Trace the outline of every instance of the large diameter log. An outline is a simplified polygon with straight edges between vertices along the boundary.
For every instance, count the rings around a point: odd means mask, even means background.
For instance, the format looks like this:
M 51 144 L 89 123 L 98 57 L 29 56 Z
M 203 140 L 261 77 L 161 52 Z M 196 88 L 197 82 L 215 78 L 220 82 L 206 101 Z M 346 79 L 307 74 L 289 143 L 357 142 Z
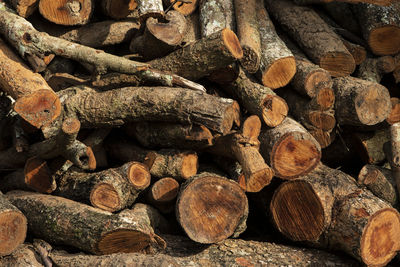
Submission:
M 217 32 L 177 50 L 162 58 L 153 60 L 148 63 L 154 68 L 166 71 L 170 71 L 174 73 L 190 80 L 197 80 L 210 74 L 214 71 L 221 69 L 235 62 L 235 60 L 242 58 L 243 52 L 238 39 L 234 32 L 228 29 L 224 29 Z
M 55 120 L 61 114 L 61 105 L 59 99 L 40 74 L 33 73 L 17 55 L 0 39 L 0 87 L 9 95 L 15 99 L 14 110 L 24 119 L 34 126 L 38 128 Z
M 90 0 L 75 0 L 71 1 L 59 0 L 40 0 L 39 5 L 39 11 L 43 17 L 52 22 L 57 24 L 69 26 L 72 25 L 82 25 L 88 23 L 93 11 L 94 7 L 94 1 Z
M 132 11 L 136 9 L 137 8 L 137 4 L 136 0 L 101 0 L 101 7 L 104 14 L 111 18 L 116 19 L 122 19 L 128 17 L 128 15 L 132 13 Z
M 117 215 L 60 197 L 20 191 L 12 191 L 7 194 L 8 200 L 22 210 L 27 217 L 29 230 L 36 236 L 47 240 L 52 243 L 69 245 L 91 253 L 100 255 L 121 252 L 141 252 L 145 251 L 153 246 L 161 246 L 165 244 L 154 232 L 151 226 L 146 223 L 146 218 L 135 217 L 130 210 Z
M 189 0 L 191 1 L 186 0 L 182 1 L 168 0 L 163 0 L 164 5 L 168 7 L 172 4 L 173 4 L 172 8 L 177 11 L 186 16 L 191 15 L 197 8 L 199 1 L 197 0 Z
M 28 17 L 36 10 L 38 6 L 39 0 L 11 0 L 10 2 L 11 4 L 20 16 L 27 18 Z
M 293 119 L 287 117 L 281 124 L 274 128 L 270 129 L 264 129 L 261 133 L 259 138 L 260 142 L 260 153 L 275 172 L 275 175 L 283 179 L 293 179 L 306 174 L 313 170 L 319 162 L 321 157 L 321 149 L 319 144 L 314 137 L 309 134 L 306 129 Z
M 366 125 L 374 125 L 385 120 L 389 115 L 391 111 L 391 105 L 389 92 L 385 87 L 375 82 L 373 82 L 351 77 L 342 77 L 334 79 L 334 87 L 336 98 L 335 108 L 338 124 L 359 126 Z
M 262 83 L 266 86 L 274 89 L 282 87 L 288 84 L 296 73 L 296 62 L 294 56 L 277 34 L 274 26 L 270 18 L 268 13 L 262 4 L 257 4 L 257 19 L 259 23 L 259 31 L 261 43 L 260 73 Z
M 152 185 L 147 193 L 146 197 L 148 202 L 155 207 L 162 213 L 169 213 L 174 211 L 176 199 L 179 191 L 179 183 L 174 179 L 170 177 L 166 177 L 157 181 Z
M 288 0 L 280 1 L 266 0 L 267 10 L 270 12 L 283 28 L 299 45 L 312 60 L 316 64 L 330 72 L 332 76 L 346 76 L 352 73 L 355 68 L 355 63 L 353 58 L 344 45 L 339 37 L 333 31 L 318 15 L 315 11 L 308 7 L 298 6 Z
M 400 52 L 400 18 L 398 6 L 394 5 L 388 6 L 379 6 L 371 4 L 359 4 L 353 7 L 353 8 L 361 26 L 363 35 L 373 53 L 377 55 L 393 55 Z
M 221 177 L 211 173 L 202 173 L 195 176 L 183 184 L 178 195 L 176 206 L 176 216 L 178 221 L 190 239 L 199 243 L 207 244 L 216 243 L 224 240 L 231 236 L 236 237 L 240 235 L 246 228 L 246 221 L 248 213 L 248 203 L 247 198 L 244 192 L 237 183 L 226 178 Z
M 19 246 L 25 241 L 27 230 L 27 220 L 23 213 L 10 203 L 4 195 L 0 191 L 0 252 L 0 256 L 4 256 L 12 253 Z

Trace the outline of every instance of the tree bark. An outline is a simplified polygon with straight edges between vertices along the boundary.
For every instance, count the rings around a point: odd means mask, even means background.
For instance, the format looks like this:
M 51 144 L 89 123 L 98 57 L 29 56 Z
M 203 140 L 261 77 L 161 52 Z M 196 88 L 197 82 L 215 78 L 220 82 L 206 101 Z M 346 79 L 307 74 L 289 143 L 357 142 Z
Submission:
M 182 45 L 186 45 L 201 39 L 201 31 L 199 23 L 199 12 L 197 11 L 188 16 L 186 16 L 186 20 L 187 30 L 183 39 L 182 44 Z
M 379 164 L 383 162 L 386 158 L 384 153 L 383 148 L 384 143 L 390 141 L 390 133 L 385 129 L 381 129 L 383 130 L 378 130 L 374 132 L 365 132 L 363 133 L 359 132 L 355 132 L 351 134 L 352 145 L 355 149 L 362 160 L 365 164 Z
M 36 252 L 34 247 L 30 244 L 23 244 L 17 248 L 12 254 L 0 258 L 0 265 L 9 267 L 13 266 L 24 267 L 42 267 L 44 266 L 42 262 L 39 258 L 39 256 Z
M 360 3 L 368 3 L 376 5 L 381 5 L 386 6 L 390 5 L 393 1 L 394 0 L 295 0 L 293 1 L 297 4 L 306 5 L 311 4 L 330 3 L 336 1 L 340 2 L 353 3 L 351 4 Z
M 193 177 L 182 185 L 178 197 L 176 205 L 176 216 L 178 221 L 190 239 L 198 243 L 209 244 L 220 242 L 231 236 L 236 237 L 242 233 L 246 227 L 246 221 L 248 213 L 248 206 L 247 197 L 238 184 L 230 180 L 211 173 L 202 173 Z
M 26 18 L 28 17 L 37 10 L 38 6 L 39 0 L 11 0 L 10 3 L 17 12 L 19 16 Z
M 60 244 L 69 245 L 91 253 L 99 255 L 123 252 L 144 252 L 154 246 L 165 246 L 165 242 L 155 234 L 153 228 L 147 223 L 148 219 L 139 216 L 135 216 L 134 212 L 127 210 L 119 214 L 114 214 L 63 198 L 55 196 L 19 191 L 8 192 L 6 196 L 10 202 L 20 208 L 27 217 L 30 231 L 36 236 L 55 244 Z
M 276 176 L 281 178 L 290 180 L 306 174 L 313 170 L 319 162 L 321 157 L 321 149 L 319 143 L 308 133 L 306 129 L 297 122 L 288 117 L 278 126 L 271 129 L 264 129 L 259 137 L 261 145 L 260 150 L 261 154 L 274 171 Z
M 353 34 L 358 36 L 361 35 L 361 28 L 359 23 L 352 9 L 351 4 L 342 2 L 336 2 L 334 1 L 323 5 L 323 8 L 333 20 L 343 28 L 347 30 Z M 387 1 L 388 0 L 383 0 L 383 1 Z
M 200 22 L 202 37 L 204 38 L 209 36 L 226 28 L 233 31 L 235 28 L 235 18 L 233 0 L 218 0 L 214 1 L 200 0 L 199 5 Z
M 135 0 L 137 4 L 138 14 L 139 12 L 139 17 L 141 22 L 145 22 L 147 19 L 151 17 L 156 18 L 164 18 L 165 15 L 163 5 L 163 1 L 161 0 Z
M 179 191 L 179 183 L 174 179 L 170 177 L 165 177 L 155 182 L 149 189 L 147 193 L 146 198 L 149 203 L 155 207 L 162 213 L 169 213 L 174 212 L 176 199 Z
M 39 5 L 39 11 L 42 16 L 48 20 L 56 24 L 69 26 L 74 25 L 82 25 L 88 23 L 93 11 L 94 7 L 94 2 L 91 0 L 75 0 L 67 2 L 63 0 L 40 0 Z
M 357 73 L 357 77 L 361 79 L 370 81 L 378 83 L 380 83 L 384 74 L 389 73 L 394 71 L 395 67 L 395 62 L 393 57 L 389 56 L 381 56 L 383 57 L 375 58 L 368 58 L 360 65 Z
M 297 6 L 289 1 L 278 1 L 268 0 L 266 3 L 268 10 L 274 17 L 288 34 L 293 38 L 313 61 L 316 64 L 330 72 L 332 76 L 346 76 L 351 74 L 355 68 L 355 63 L 353 58 L 340 39 L 324 21 L 319 17 L 315 11 L 307 7 Z
M 124 1 L 118 0 L 101 0 L 101 7 L 104 14 L 109 17 L 115 19 L 123 19 L 127 17 L 136 9 L 138 4 L 137 4 L 136 0 L 122 0 Z

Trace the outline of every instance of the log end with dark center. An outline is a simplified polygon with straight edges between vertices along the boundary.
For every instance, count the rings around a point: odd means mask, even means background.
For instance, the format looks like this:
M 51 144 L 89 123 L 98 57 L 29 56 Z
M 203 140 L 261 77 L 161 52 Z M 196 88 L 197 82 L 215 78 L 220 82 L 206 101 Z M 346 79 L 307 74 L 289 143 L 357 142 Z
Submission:
M 41 0 L 39 3 L 39 10 L 42 16 L 48 20 L 54 23 L 61 25 L 69 26 L 76 25 L 81 25 L 86 24 L 89 20 L 93 11 L 93 5 L 94 1 L 88 0 Z
M 326 88 L 331 88 L 332 86 L 332 82 L 331 75 L 326 70 L 319 68 L 316 69 L 308 73 L 307 77 L 305 79 L 304 84 L 304 88 L 310 97 L 314 97 L 314 96 L 318 95 L 319 90 L 324 84 Z
M 370 33 L 368 39 L 368 43 L 370 48 L 374 54 L 379 55 L 392 55 L 396 54 L 400 52 L 400 27 L 395 26 L 391 25 L 385 25 L 385 26 L 374 28 Z
M 156 202 L 161 203 L 169 202 L 175 199 L 176 199 L 177 195 L 179 191 L 179 184 L 175 179 L 168 177 L 159 180 L 152 185 L 150 192 L 152 200 Z
M 27 219 L 22 213 L 18 211 L 11 210 L 0 213 L 0 256 L 10 255 L 15 249 L 25 241 L 27 230 Z
M 263 120 L 267 126 L 274 127 L 275 127 L 282 123 L 282 122 L 287 116 L 289 108 L 285 100 L 279 96 L 269 95 L 264 100 L 263 105 L 263 109 L 262 114 Z
M 321 58 L 319 64 L 320 67 L 330 72 L 331 75 L 335 77 L 347 76 L 354 72 L 356 65 L 353 57 L 350 53 L 346 53 L 332 52 L 333 53 L 328 53 L 322 57 Z
M 244 46 L 242 47 L 243 51 L 243 57 L 240 61 L 241 64 L 244 69 L 249 73 L 255 73 L 258 71 L 260 63 L 260 57 L 258 53 L 254 51 L 251 47 L 247 46 Z
M 268 87 L 272 89 L 276 89 L 287 85 L 291 81 L 294 76 L 296 72 L 296 62 L 294 57 L 290 56 L 291 57 L 282 58 L 274 62 L 262 75 L 262 81 L 263 85 Z
M 149 168 L 145 165 L 141 163 L 135 162 L 134 161 L 128 169 L 128 171 L 127 175 L 128 179 L 131 183 L 136 189 L 144 189 L 148 187 L 150 185 L 151 177 L 149 170 Z
M 51 174 L 51 172 L 45 160 L 35 157 L 34 157 L 27 160 L 24 167 L 25 183 L 29 187 L 34 190 L 41 193 L 49 193 L 53 192 L 56 188 L 56 184 L 54 179 Z
M 90 194 L 90 201 L 91 205 L 97 208 L 111 212 L 113 212 L 117 211 L 120 207 L 121 203 L 118 192 L 116 190 L 112 185 L 105 183 L 100 183 L 96 185 L 95 185 L 91 191 Z

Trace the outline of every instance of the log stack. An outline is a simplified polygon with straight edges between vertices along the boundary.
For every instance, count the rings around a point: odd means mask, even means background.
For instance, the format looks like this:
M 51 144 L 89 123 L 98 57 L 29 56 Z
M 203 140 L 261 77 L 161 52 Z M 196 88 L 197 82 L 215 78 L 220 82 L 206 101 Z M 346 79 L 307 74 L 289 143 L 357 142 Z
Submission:
M 0 1 L 0 255 L 1 265 L 38 266 L 138 265 L 199 266 L 317 265 L 322 266 L 384 266 L 393 260 L 400 249 L 400 220 L 398 191 L 400 187 L 400 75 L 400 4 L 390 0 L 278 0 L 148 0 Z M 54 250 L 52 246 L 59 248 L 87 253 L 74 255 Z M 337 256 L 329 253 L 338 250 L 344 253 Z

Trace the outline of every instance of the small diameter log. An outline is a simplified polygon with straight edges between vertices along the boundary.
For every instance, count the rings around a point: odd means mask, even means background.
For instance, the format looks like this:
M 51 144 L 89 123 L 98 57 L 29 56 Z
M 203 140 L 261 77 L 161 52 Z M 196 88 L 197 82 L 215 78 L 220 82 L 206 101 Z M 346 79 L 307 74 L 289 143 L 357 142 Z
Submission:
M 144 163 L 149 169 L 152 176 L 158 178 L 168 177 L 172 177 L 179 181 L 183 181 L 188 179 L 193 176 L 197 173 L 198 165 L 198 157 L 196 152 L 185 151 L 181 151 L 170 149 L 161 149 L 163 150 L 149 152 L 146 156 Z
M 375 82 L 367 81 L 352 77 L 342 77 L 334 79 L 334 87 L 336 99 L 335 106 L 336 117 L 339 124 L 344 125 L 352 125 L 356 126 L 369 125 L 374 125 L 385 120 L 389 115 L 391 108 L 390 96 L 388 90 L 383 86 Z
M 82 25 L 87 24 L 92 14 L 94 7 L 94 1 L 90 0 L 75 0 L 71 1 L 59 0 L 40 0 L 39 5 L 39 11 L 42 16 L 48 20 L 56 24 L 69 26 L 74 25 Z
M 186 17 L 186 22 L 187 30 L 183 39 L 182 44 L 183 45 L 185 45 L 196 41 L 197 40 L 201 39 L 201 32 L 199 23 L 199 12 L 195 11 L 197 12 L 191 14 L 191 15 Z
M 27 220 L 23 213 L 10 203 L 4 195 L 0 192 L 0 241 L 0 256 L 10 255 L 19 246 L 25 241 L 27 230 Z
M 30 16 L 36 10 L 38 6 L 39 0 L 11 0 L 10 3 L 17 12 L 19 16 L 26 18 Z
M 173 4 L 172 8 L 177 11 L 186 16 L 191 15 L 197 8 L 199 0 L 182 0 L 178 1 L 174 0 L 163 0 L 164 5 L 167 7 L 171 6 Z
M 238 0 L 233 1 L 234 5 L 237 25 L 237 34 L 241 45 L 243 50 L 243 57 L 240 62 L 242 66 L 246 71 L 250 73 L 254 73 L 258 71 L 260 63 L 261 53 L 261 46 L 260 33 L 258 27 L 259 22 L 257 18 L 257 14 L 256 12 L 258 5 L 256 4 L 257 0 L 244 1 Z
M 55 193 L 56 195 L 77 201 L 83 202 L 106 211 L 113 212 L 118 211 L 131 206 L 138 196 L 140 192 L 147 188 L 150 184 L 151 177 L 149 172 L 147 166 L 137 162 L 128 162 L 120 167 L 109 169 L 95 173 L 88 173 L 73 171 L 69 171 L 63 174 L 58 180 L 58 188 Z
M 109 17 L 115 19 L 122 19 L 127 17 L 136 9 L 138 4 L 137 4 L 136 0 L 101 0 L 101 7 L 104 14 Z
M 247 198 L 244 192 L 236 182 L 230 180 L 211 173 L 204 172 L 195 176 L 183 184 L 178 195 L 176 206 L 176 216 L 178 221 L 189 238 L 196 242 L 206 244 L 216 243 L 224 240 L 231 236 L 236 237 L 240 235 L 246 228 L 246 223 L 248 212 L 248 203 Z
M 324 131 L 324 130 L 312 127 L 309 129 L 308 130 L 309 132 L 315 139 L 320 145 L 322 149 L 326 148 L 331 145 L 334 141 L 336 137 L 336 131 L 335 129 L 328 131 Z
M 232 127 L 233 121 L 238 117 L 239 111 L 236 109 L 237 103 L 230 99 L 215 97 L 202 92 L 179 88 L 157 87 L 127 87 L 103 92 L 97 92 L 92 89 L 87 88 L 84 90 L 74 90 L 75 94 L 67 99 L 65 103 L 65 108 L 71 116 L 76 117 L 80 120 L 83 128 L 94 128 L 120 126 L 127 122 L 144 121 L 169 121 L 185 123 L 189 122 L 204 126 L 219 133 L 228 133 Z
M 333 89 L 325 84 L 320 84 L 318 92 L 317 90 L 316 96 L 312 97 L 309 103 L 309 106 L 316 110 L 331 110 L 334 108 L 335 100 L 335 94 Z
M 379 164 L 383 162 L 386 158 L 383 150 L 383 146 L 386 142 L 390 141 L 390 133 L 386 129 L 383 129 L 372 132 L 356 133 L 351 134 L 351 144 L 355 149 L 362 161 L 368 164 Z
M 396 97 L 391 97 L 391 101 L 392 107 L 391 111 L 389 115 L 386 119 L 386 122 L 391 125 L 397 122 L 400 122 L 400 99 Z
M 392 176 L 392 170 L 381 167 L 367 164 L 361 169 L 357 180 L 359 184 L 367 187 L 373 194 L 381 199 L 385 200 L 393 206 L 398 205 L 397 187 L 396 183 Z
M 259 139 L 261 144 L 260 149 L 261 154 L 274 171 L 276 176 L 281 178 L 290 180 L 306 174 L 313 170 L 319 162 L 321 157 L 321 149 L 319 144 L 314 137 L 309 134 L 306 129 L 293 119 L 288 117 L 278 126 L 271 129 L 264 129 L 261 133 Z
M 176 11 L 169 11 L 165 17 L 165 21 L 160 21 L 155 18 L 151 18 L 147 19 L 145 29 L 143 35 L 132 39 L 130 46 L 130 51 L 134 53 L 138 53 L 143 56 L 143 59 L 147 61 L 164 56 L 177 49 L 181 44 L 185 35 L 186 29 L 186 20 L 183 14 Z
M 353 7 L 353 9 L 358 19 L 362 29 L 363 36 L 373 53 L 377 55 L 393 55 L 400 52 L 400 17 L 398 8 L 396 5 L 386 6 L 379 6 L 371 4 L 359 4 Z
M 359 45 L 346 40 L 342 38 L 342 41 L 345 46 L 351 54 L 353 57 L 356 65 L 360 65 L 361 64 L 366 60 L 367 56 L 367 51 L 364 46 Z
M 165 244 L 161 238 L 154 234 L 152 227 L 147 223 L 148 219 L 137 216 L 131 211 L 127 211 L 119 214 L 114 214 L 63 198 L 55 196 L 19 191 L 12 191 L 7 194 L 8 200 L 21 209 L 27 217 L 30 231 L 37 237 L 45 239 L 54 244 L 62 244 L 72 246 L 85 251 L 99 255 L 123 252 L 143 252 L 154 246 L 164 246 Z
M 163 18 L 165 15 L 163 5 L 163 1 L 161 0 L 135 0 L 137 4 L 137 6 L 139 17 L 141 22 L 145 22 L 147 19 L 151 17 L 156 18 Z
M 201 34 L 203 38 L 207 37 L 226 28 L 231 30 L 235 30 L 235 11 L 234 6 L 232 0 L 217 0 L 213 1 L 203 0 L 199 0 L 199 10 L 200 18 L 199 16 L 201 30 Z
M 400 123 L 394 123 L 394 124 L 390 126 L 390 132 L 391 142 L 390 140 L 391 148 L 391 152 L 389 162 L 391 165 L 395 180 L 397 185 L 397 189 L 400 190 L 400 174 L 399 176 L 398 171 L 400 168 Z
M 294 56 L 277 34 L 274 26 L 264 6 L 262 1 L 257 6 L 257 19 L 259 23 L 259 29 L 261 44 L 260 74 L 261 80 L 264 85 L 273 89 L 282 87 L 288 84 L 296 73 L 296 62 Z
M 217 32 L 177 50 L 162 58 L 153 60 L 148 62 L 153 68 L 172 72 L 190 80 L 197 80 L 208 75 L 214 71 L 224 68 L 233 63 L 238 59 L 243 58 L 243 52 L 239 41 L 234 32 L 228 29 L 224 29 L 218 32 Z
M 6 44 L 5 42 L 0 39 L 0 87 L 15 100 L 14 109 L 21 117 L 35 127 L 39 128 L 44 125 L 49 123 L 56 119 L 61 114 L 61 105 L 59 99 L 40 74 L 34 73 L 25 64 Z
M 369 58 L 364 61 L 359 67 L 357 74 L 357 77 L 361 79 L 370 81 L 378 83 L 380 83 L 384 74 L 388 73 L 393 72 L 396 66 L 395 65 L 395 61 L 393 57 L 389 56 L 382 56 L 384 57 L 374 58 Z
M 281 1 L 267 0 L 266 3 L 268 11 L 270 12 L 283 28 L 299 45 L 312 60 L 316 64 L 330 72 L 332 76 L 346 76 L 351 74 L 355 68 L 355 63 L 353 58 L 337 35 L 318 15 L 315 11 L 308 7 L 297 6 L 290 1 L 286 0 Z
M 287 103 L 282 98 L 278 96 L 269 88 L 252 81 L 240 67 L 238 78 L 234 82 L 222 86 L 222 89 L 239 101 L 242 106 L 251 114 L 259 116 L 267 126 L 274 127 L 278 125 L 286 118 L 288 111 Z
M 198 150 L 207 148 L 213 144 L 213 136 L 209 129 L 201 125 L 200 126 L 194 125 L 187 125 L 159 122 L 140 122 L 136 123 L 128 124 L 125 129 L 127 135 L 134 138 L 143 146 L 147 148 L 155 148 L 159 147 L 164 148 L 171 148 L 191 150 Z
M 274 221 L 282 233 L 294 240 L 308 241 L 318 246 L 341 250 L 368 265 L 384 266 L 395 256 L 400 246 L 399 238 L 400 234 L 400 214 L 386 202 L 378 198 L 368 191 L 360 189 L 353 178 L 340 171 L 321 166 L 314 172 L 302 178 L 284 183 L 275 191 L 271 205 Z
M 179 191 L 179 183 L 174 179 L 169 177 L 165 177 L 155 182 L 149 189 L 147 193 L 146 198 L 149 203 L 155 207 L 162 213 L 169 213 L 174 212 L 176 199 Z
M 111 130 L 112 129 L 106 128 L 102 128 L 104 129 L 95 130 L 88 136 L 83 140 L 83 143 L 87 146 L 92 148 L 96 161 L 96 167 L 100 167 L 104 168 L 108 167 L 108 164 L 106 152 L 104 148 L 103 142 L 106 137 L 107 137 Z

